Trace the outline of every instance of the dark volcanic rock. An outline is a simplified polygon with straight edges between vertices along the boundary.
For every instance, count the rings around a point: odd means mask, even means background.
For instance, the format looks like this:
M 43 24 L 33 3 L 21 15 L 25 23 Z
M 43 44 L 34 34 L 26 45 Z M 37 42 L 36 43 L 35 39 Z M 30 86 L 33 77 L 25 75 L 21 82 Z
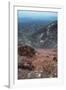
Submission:
M 21 56 L 26 56 L 30 57 L 34 56 L 36 52 L 35 49 L 29 46 L 25 45 L 26 46 L 22 46 L 18 47 L 18 54 Z
M 25 69 L 32 70 L 32 65 L 27 62 L 24 63 L 22 64 L 23 63 L 19 64 L 18 63 L 18 68 L 21 68 L 25 70 Z
M 57 62 L 57 57 L 53 57 L 53 60 Z
M 18 65 L 18 69 L 19 68 L 26 70 L 32 70 L 33 69 L 32 62 L 33 59 L 31 57 L 21 56 L 21 59 L 19 55 Z
M 26 70 L 32 70 L 33 69 L 32 62 L 27 60 L 23 60 L 22 62 L 18 64 L 18 68 L 20 68 Z

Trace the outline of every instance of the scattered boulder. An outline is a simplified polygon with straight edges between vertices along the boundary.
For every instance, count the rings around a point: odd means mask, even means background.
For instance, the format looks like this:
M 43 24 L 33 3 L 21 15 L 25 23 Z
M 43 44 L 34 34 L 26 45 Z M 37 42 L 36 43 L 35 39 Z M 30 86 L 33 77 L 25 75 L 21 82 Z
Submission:
M 29 77 L 27 75 L 30 71 L 26 69 L 26 70 L 19 68 L 18 71 L 18 79 L 27 79 Z
M 32 71 L 28 73 L 28 77 L 29 79 L 36 78 L 41 78 L 42 74 L 41 72 L 36 71 Z
M 20 68 L 26 70 L 27 69 L 28 70 L 32 70 L 32 65 L 26 62 L 23 64 L 18 64 L 18 68 Z
M 53 61 L 56 61 L 57 63 L 57 57 L 53 57 Z
M 32 58 L 23 57 L 21 61 L 19 62 L 18 63 L 18 68 L 26 69 L 31 70 L 33 69 L 32 62 Z

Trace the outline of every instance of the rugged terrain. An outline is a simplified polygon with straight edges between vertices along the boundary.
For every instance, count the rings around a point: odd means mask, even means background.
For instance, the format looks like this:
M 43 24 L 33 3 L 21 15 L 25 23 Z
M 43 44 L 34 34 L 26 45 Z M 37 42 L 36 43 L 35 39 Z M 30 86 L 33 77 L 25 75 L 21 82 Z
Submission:
M 42 24 L 40 27 L 40 23 L 37 27 L 37 25 L 33 25 L 33 24 L 30 25 L 25 27 L 24 25 L 25 28 L 22 27 L 22 24 L 18 24 L 18 47 L 17 45 L 18 49 L 18 79 L 25 79 L 40 78 L 51 78 L 51 77 L 53 78 L 58 76 L 57 73 L 58 68 L 56 67 L 58 67 L 57 52 L 57 30 L 58 32 L 57 27 L 57 20 L 56 20 L 52 22 L 47 24 L 48 25 Z M 36 29 L 35 27 L 36 26 Z
M 45 48 L 43 49 L 48 48 L 49 49 L 53 48 L 57 48 L 57 21 L 54 21 L 45 26 L 39 27 L 39 29 L 38 30 L 34 28 L 36 30 L 28 29 L 28 27 L 25 28 L 27 29 L 22 30 L 18 30 L 18 44 L 21 45 L 29 45 L 35 48 Z M 38 28 L 38 27 L 37 26 L 37 28 Z
M 26 46 L 23 47 L 23 49 L 22 49 L 22 47 L 21 47 L 18 49 L 21 53 L 20 52 L 18 57 L 18 79 L 32 79 L 32 78 L 50 78 L 53 77 L 54 78 L 54 77 L 57 77 L 57 50 L 56 49 L 36 49 L 36 51 L 33 50 L 33 49 L 31 49 L 31 47 L 28 47 L 26 48 Z M 24 49 L 25 51 L 22 52 L 22 51 L 20 51 L 20 48 L 21 48 L 21 50 L 23 50 Z M 25 49 L 24 48 L 25 48 Z M 22 53 L 22 54 L 21 54 Z

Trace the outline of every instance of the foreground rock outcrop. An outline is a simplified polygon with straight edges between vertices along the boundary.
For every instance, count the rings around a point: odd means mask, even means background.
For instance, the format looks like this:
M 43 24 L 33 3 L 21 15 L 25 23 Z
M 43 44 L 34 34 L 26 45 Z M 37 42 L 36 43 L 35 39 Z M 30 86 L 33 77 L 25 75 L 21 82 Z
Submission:
M 24 56 L 31 57 L 34 55 L 35 55 L 36 52 L 35 49 L 29 46 L 25 45 L 26 46 L 22 46 L 18 47 L 18 53 L 20 56 Z

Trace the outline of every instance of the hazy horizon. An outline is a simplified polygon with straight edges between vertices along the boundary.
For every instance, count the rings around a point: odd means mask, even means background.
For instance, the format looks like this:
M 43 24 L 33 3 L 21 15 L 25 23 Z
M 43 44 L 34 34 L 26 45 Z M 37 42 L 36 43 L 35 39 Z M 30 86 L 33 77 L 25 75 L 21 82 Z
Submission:
M 19 23 L 20 22 L 24 22 L 33 21 L 40 20 L 38 21 L 49 20 L 47 19 L 51 20 L 54 19 L 52 20 L 57 20 L 57 12 L 51 12 L 47 11 L 46 13 L 46 11 L 42 12 L 38 11 L 26 11 L 18 10 L 17 13 Z M 24 21 L 21 20 L 24 19 Z

